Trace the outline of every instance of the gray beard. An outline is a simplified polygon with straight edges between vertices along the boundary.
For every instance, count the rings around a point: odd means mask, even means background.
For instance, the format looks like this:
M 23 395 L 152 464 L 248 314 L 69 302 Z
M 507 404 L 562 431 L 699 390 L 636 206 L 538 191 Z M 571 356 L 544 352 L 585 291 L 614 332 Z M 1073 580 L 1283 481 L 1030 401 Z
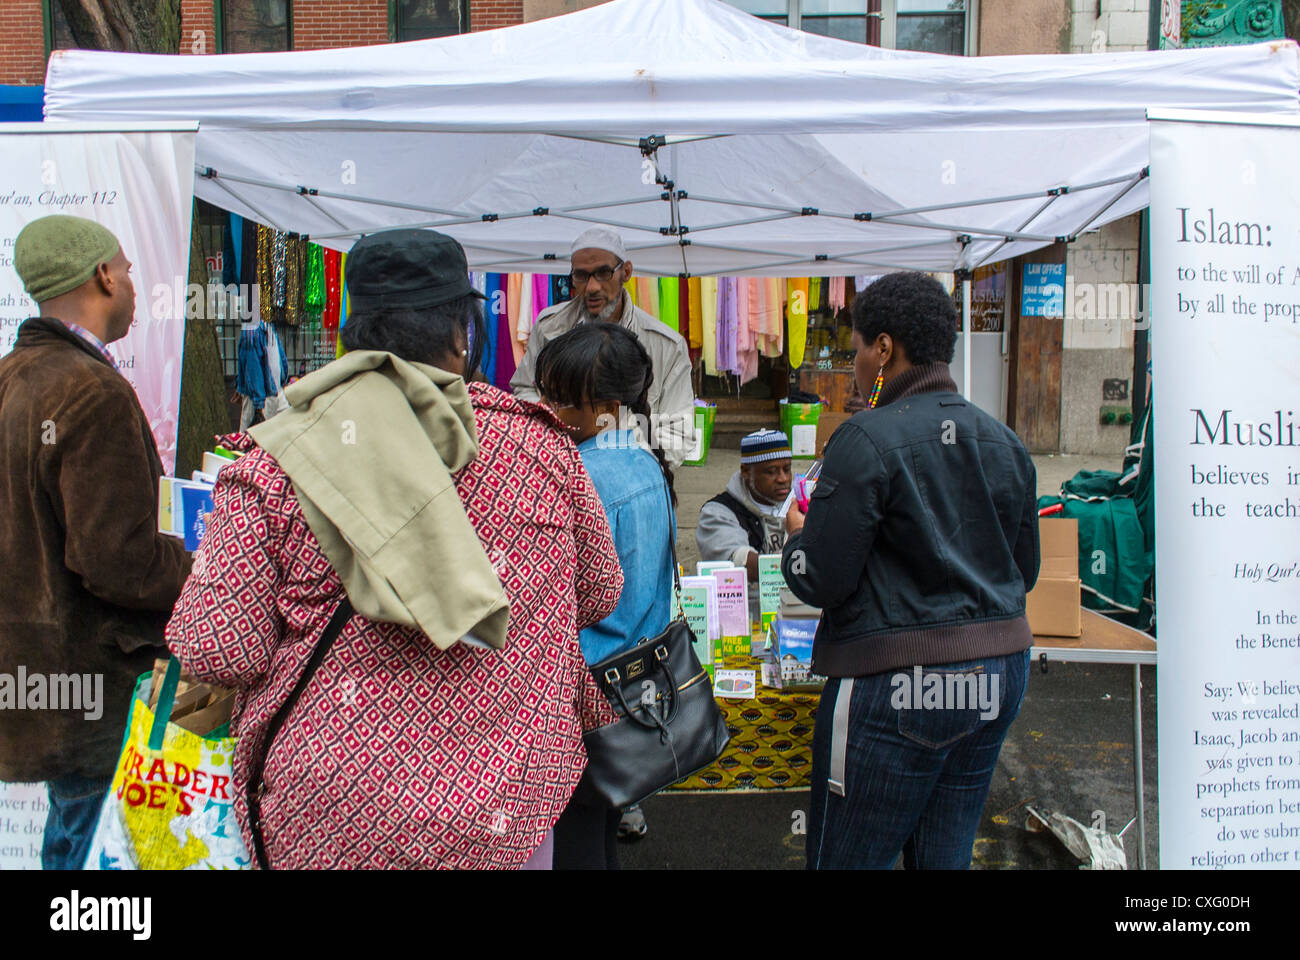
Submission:
M 585 302 L 580 302 L 580 316 L 579 318 L 581 322 L 606 322 L 617 311 L 622 304 L 623 297 L 609 303 L 597 314 L 590 313 L 585 306 Z

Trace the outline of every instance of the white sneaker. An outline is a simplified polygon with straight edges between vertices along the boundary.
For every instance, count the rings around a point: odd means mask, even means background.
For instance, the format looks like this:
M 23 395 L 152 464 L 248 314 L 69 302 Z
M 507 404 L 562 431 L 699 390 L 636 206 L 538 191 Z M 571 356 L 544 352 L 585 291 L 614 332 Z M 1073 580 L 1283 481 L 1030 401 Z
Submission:
M 624 810 L 618 828 L 618 839 L 623 842 L 636 842 L 647 834 L 648 829 L 645 817 L 638 803 Z

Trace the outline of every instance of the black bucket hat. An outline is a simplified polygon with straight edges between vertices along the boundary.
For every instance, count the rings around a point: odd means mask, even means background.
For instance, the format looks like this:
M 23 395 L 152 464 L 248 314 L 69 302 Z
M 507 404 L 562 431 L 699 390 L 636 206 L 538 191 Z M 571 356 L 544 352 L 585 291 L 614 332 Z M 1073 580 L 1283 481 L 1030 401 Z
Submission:
M 349 312 L 382 309 L 416 309 L 438 306 L 467 295 L 486 298 L 470 285 L 466 256 L 460 243 L 450 236 L 430 230 L 405 228 L 385 231 L 365 236 L 355 242 L 346 259 L 346 277 Z

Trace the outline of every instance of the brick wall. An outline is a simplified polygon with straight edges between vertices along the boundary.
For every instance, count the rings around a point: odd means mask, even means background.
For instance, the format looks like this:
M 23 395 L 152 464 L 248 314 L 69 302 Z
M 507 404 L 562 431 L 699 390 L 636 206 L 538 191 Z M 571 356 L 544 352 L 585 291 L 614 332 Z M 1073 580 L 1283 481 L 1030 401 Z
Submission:
M 1143 51 L 1147 49 L 1149 2 L 1145 0 L 1101 0 L 1099 17 L 1097 0 L 1072 0 L 1073 24 L 1071 43 L 1068 51 L 1073 53 Z
M 299 50 L 330 48 L 385 43 L 389 41 L 387 0 L 294 0 L 292 18 L 293 46 Z
M 35 85 L 44 83 L 45 66 L 42 5 L 41 0 L 1 0 L 0 5 L 0 84 L 13 85 Z
M 211 54 L 217 52 L 217 40 L 215 28 L 214 6 L 212 0 L 181 0 L 181 35 L 179 49 L 180 54 Z
M 473 32 L 520 24 L 524 21 L 524 0 L 470 0 L 470 25 Z

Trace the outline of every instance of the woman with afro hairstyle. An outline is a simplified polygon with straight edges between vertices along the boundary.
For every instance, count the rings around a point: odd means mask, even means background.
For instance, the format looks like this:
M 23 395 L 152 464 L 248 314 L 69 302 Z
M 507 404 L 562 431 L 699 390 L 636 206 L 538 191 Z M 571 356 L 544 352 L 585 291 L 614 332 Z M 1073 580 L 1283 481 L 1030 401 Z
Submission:
M 901 853 L 908 869 L 966 869 L 999 751 L 1023 698 L 1032 636 L 1025 615 L 1025 596 L 1036 580 L 1039 564 L 1035 466 L 1013 431 L 959 395 L 949 373 L 958 323 L 950 297 L 939 283 L 921 272 L 882 276 L 852 303 L 856 380 L 869 406 L 838 427 L 825 448 L 824 465 L 806 514 L 791 508 L 782 568 L 791 591 L 823 611 L 814 643 L 813 671 L 828 677 L 814 733 L 811 812 L 806 847 L 809 868 L 891 868 Z

